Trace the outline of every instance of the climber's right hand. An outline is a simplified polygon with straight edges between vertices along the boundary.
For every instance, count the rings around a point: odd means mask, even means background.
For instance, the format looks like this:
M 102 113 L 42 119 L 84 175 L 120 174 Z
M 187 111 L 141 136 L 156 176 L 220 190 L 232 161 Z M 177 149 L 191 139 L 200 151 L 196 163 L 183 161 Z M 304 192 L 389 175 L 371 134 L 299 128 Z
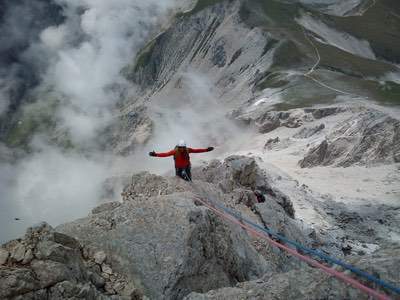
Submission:
M 156 156 L 156 152 L 155 151 L 151 151 L 150 153 L 149 151 L 149 156 L 155 157 Z

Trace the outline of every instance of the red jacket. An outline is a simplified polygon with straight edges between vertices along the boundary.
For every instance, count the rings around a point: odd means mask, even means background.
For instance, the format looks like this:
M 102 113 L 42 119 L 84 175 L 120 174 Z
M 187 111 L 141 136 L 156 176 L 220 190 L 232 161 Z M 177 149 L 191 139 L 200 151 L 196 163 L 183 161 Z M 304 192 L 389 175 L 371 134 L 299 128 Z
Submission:
M 175 160 L 175 167 L 178 168 L 185 168 L 189 166 L 190 166 L 190 160 L 189 153 L 199 153 L 208 152 L 208 149 L 200 149 L 186 148 L 187 152 L 182 152 L 177 154 L 176 148 L 170 151 L 162 153 L 156 153 L 157 158 L 158 157 L 165 157 L 174 156 Z

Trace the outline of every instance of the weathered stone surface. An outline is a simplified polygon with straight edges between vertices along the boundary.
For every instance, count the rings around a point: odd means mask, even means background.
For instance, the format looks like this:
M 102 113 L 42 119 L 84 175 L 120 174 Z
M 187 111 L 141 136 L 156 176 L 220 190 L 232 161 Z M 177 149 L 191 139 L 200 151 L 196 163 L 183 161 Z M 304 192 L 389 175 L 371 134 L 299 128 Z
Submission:
M 209 164 L 201 168 L 194 168 L 193 171 L 194 177 L 207 182 L 215 184 L 226 193 L 232 192 L 235 188 L 247 188 L 251 190 L 258 189 L 263 189 L 267 183 L 265 181 L 262 172 L 257 165 L 254 159 L 252 158 L 241 156 L 232 156 L 227 158 L 224 162 L 217 161 L 213 161 Z
M 32 271 L 34 272 L 38 279 L 40 283 L 40 288 L 45 288 L 53 285 L 57 283 L 74 278 L 74 277 L 75 273 L 80 280 L 81 274 L 75 272 L 69 269 L 66 265 L 56 261 L 48 260 L 43 261 L 41 260 L 34 260 L 31 264 Z
M 33 253 L 31 249 L 28 249 L 25 254 L 24 258 L 22 262 L 22 264 L 29 264 L 33 259 L 34 258 Z
M 113 274 L 113 272 L 110 266 L 106 264 L 103 264 L 101 267 L 102 271 L 105 273 L 109 275 Z
M 93 209 L 92 210 L 92 214 L 97 214 L 105 211 L 114 209 L 122 204 L 119 202 L 106 202 L 108 203 L 104 203 L 98 206 Z
M 278 204 L 272 201 L 265 201 L 264 203 L 260 203 L 255 205 L 254 209 L 255 211 L 262 221 L 263 225 L 288 238 L 289 239 L 294 240 L 304 245 L 310 246 L 313 240 L 306 236 L 305 232 L 299 228 L 299 224 L 298 224 L 293 220 L 292 216 L 288 215 L 284 209 Z
M 346 108 L 344 107 L 325 107 L 321 108 L 307 108 L 303 110 L 307 113 L 311 113 L 312 115 L 315 119 L 319 119 L 333 115 L 346 111 Z
M 314 127 L 305 127 L 300 130 L 293 136 L 296 138 L 303 139 L 308 138 L 322 131 L 325 127 L 325 125 L 323 124 L 321 124 Z
M 350 299 L 369 299 L 369 296 L 356 289 L 345 287 L 342 282 L 337 279 L 322 273 L 321 270 L 304 266 L 300 269 L 278 274 L 269 274 L 258 280 L 248 282 L 240 283 L 234 287 L 227 288 L 211 291 L 205 294 L 192 293 L 185 298 L 185 300 L 204 300 L 209 299 L 228 300 L 279 299 Z M 352 262 L 374 274 L 380 274 L 387 280 L 393 284 L 399 281 L 399 272 L 394 271 L 400 263 L 399 254 L 400 248 L 392 248 L 379 251 L 373 255 L 365 257 L 361 259 L 353 259 Z
M 143 173 L 132 176 L 132 184 L 123 191 L 124 203 L 111 210 L 105 210 L 81 220 L 60 226 L 58 229 L 95 248 L 102 248 L 107 256 L 107 265 L 102 265 L 103 277 L 112 279 L 114 271 L 125 274 L 140 288 L 142 292 L 152 298 L 181 298 L 192 291 L 206 291 L 216 287 L 229 286 L 236 282 L 258 277 L 283 265 L 284 257 L 268 248 L 260 255 L 253 245 L 254 240 L 239 228 L 222 220 L 202 207 L 195 205 L 197 197 L 239 207 L 242 212 L 256 218 L 260 218 L 250 210 L 259 205 L 259 196 L 274 202 L 274 206 L 266 206 L 265 210 L 279 210 L 288 224 L 294 213 L 290 200 L 281 192 L 270 187 L 265 176 L 253 158 L 231 156 L 223 162 L 213 161 L 208 166 L 193 169 L 194 183 L 189 183 L 175 177 L 169 178 Z M 119 289 L 114 286 L 107 286 L 110 293 Z M 102 226 L 105 222 L 114 224 L 112 228 Z M 273 258 L 268 263 L 264 255 Z
M 329 155 L 328 151 L 329 145 L 327 140 L 324 140 L 316 147 L 310 150 L 304 159 L 299 162 L 300 167 L 304 168 L 307 167 L 316 166 L 323 163 L 324 161 Z
M 261 133 L 267 133 L 272 131 L 281 126 L 280 120 L 277 118 L 275 118 L 271 120 L 267 120 L 262 123 L 255 124 L 258 126 L 258 131 Z
M 62 230 L 94 245 L 101 245 L 106 251 L 112 265 L 112 269 L 129 275 L 131 281 L 140 283 L 147 295 L 157 298 L 181 298 L 192 290 L 205 291 L 220 286 L 229 285 L 233 282 L 254 278 L 261 275 L 268 269 L 268 265 L 246 240 L 246 236 L 243 232 L 223 223 L 200 207 L 196 207 L 193 203 L 193 195 L 176 193 L 164 196 L 145 198 L 131 198 L 108 215 L 98 214 L 83 220 L 79 221 L 79 230 L 75 230 L 77 224 L 72 223 L 62 226 Z M 96 218 L 112 218 L 116 224 L 115 230 L 105 231 L 96 225 Z
M 29 229 L 24 239 L 7 243 L 2 249 L 16 249 L 22 245 L 26 248 L 25 257 L 32 248 L 33 259 L 24 267 L 16 262 L 0 268 L 0 288 L 7 290 L 0 297 L 25 297 L 29 299 L 37 299 L 46 295 L 44 299 L 67 299 L 72 298 L 99 299 L 145 299 L 145 295 L 151 299 L 219 299 L 267 299 L 272 294 L 277 299 L 292 298 L 307 292 L 311 299 L 319 299 L 329 295 L 339 298 L 358 298 L 359 294 L 332 279 L 323 280 L 320 287 L 313 284 L 322 277 L 318 270 L 309 268 L 258 238 L 253 237 L 240 227 L 225 220 L 199 204 L 201 199 L 214 204 L 220 203 L 235 211 L 237 218 L 245 217 L 304 245 L 312 247 L 316 245 L 325 252 L 341 245 L 324 248 L 328 243 L 316 232 L 305 228 L 295 219 L 293 206 L 289 198 L 281 191 L 271 187 L 268 176 L 260 169 L 253 157 L 232 156 L 223 161 L 214 161 L 200 168 L 193 168 L 194 182 L 190 183 L 175 177 L 163 177 L 145 173 L 134 175 L 132 184 L 123 191 L 124 202 L 77 221 L 59 226 L 58 233 L 45 224 Z M 398 280 L 398 274 L 385 270 L 390 263 L 397 264 L 389 255 L 399 255 L 392 250 L 374 259 L 382 261 L 381 266 L 374 267 L 370 272 L 381 275 L 390 280 Z M 363 266 L 364 262 L 355 261 L 355 265 Z
M 5 257 L 12 253 L 6 266 L 0 266 L 0 299 L 6 299 L 10 298 L 17 299 L 97 299 L 110 299 L 103 289 L 106 283 L 111 284 L 109 280 L 101 277 L 100 269 L 93 268 L 95 258 L 89 254 L 84 258 L 81 252 L 80 243 L 75 239 L 62 233 L 56 232 L 47 224 L 43 223 L 28 229 L 24 239 L 8 242 L 0 248 Z M 125 277 L 118 274 L 112 274 L 120 283 L 120 292 L 126 293 L 125 289 L 126 281 Z M 113 299 L 122 299 L 122 295 L 117 290 Z
M 9 253 L 6 249 L 0 248 L 0 265 L 4 265 L 7 261 L 9 257 Z
M 19 262 L 20 262 L 24 259 L 25 255 L 26 249 L 25 245 L 21 243 L 17 243 L 13 249 L 11 249 L 11 257 L 14 261 Z
M 278 137 L 274 138 L 272 138 L 268 139 L 264 146 L 264 149 L 270 149 L 272 148 L 274 144 L 276 144 L 280 142 L 280 138 Z
M 254 158 L 239 156 L 230 156 L 223 161 L 225 162 L 215 161 L 211 162 L 210 164 L 201 168 L 194 168 L 192 173 L 194 177 L 207 182 L 215 184 L 221 189 L 223 193 L 228 194 L 244 188 L 253 193 L 257 191 L 270 197 L 277 203 L 282 206 L 289 216 L 294 216 L 294 208 L 289 198 L 280 191 L 272 188 L 267 179 L 265 174 L 258 166 Z
M 311 149 L 299 163 L 301 167 L 311 167 L 321 165 L 331 165 L 347 167 L 354 164 L 361 164 L 366 165 L 380 163 L 392 163 L 398 161 L 398 150 L 400 146 L 399 132 L 400 128 L 400 122 L 377 110 L 368 109 L 360 114 L 353 116 L 344 122 L 337 125 L 333 132 L 319 145 Z
M 3 299 L 16 296 L 22 294 L 24 294 L 30 291 L 37 289 L 40 284 L 32 270 L 25 268 L 0 267 L 0 298 Z
M 213 52 L 211 60 L 212 60 L 213 64 L 219 67 L 224 67 L 226 63 L 227 58 L 226 57 L 226 52 L 224 48 L 225 44 L 225 41 L 222 39 L 218 39 L 220 40 L 216 41 L 213 47 Z
M 96 288 L 100 288 L 104 287 L 105 283 L 105 279 L 98 274 L 94 272 L 89 271 L 88 274 L 90 280 L 94 285 Z
M 244 112 L 236 111 L 232 117 L 247 124 L 254 124 L 260 133 L 268 133 L 280 127 L 297 128 L 302 126 L 307 123 L 320 119 L 341 113 L 348 111 L 349 108 L 338 106 L 336 107 L 308 108 L 300 109 L 294 109 L 287 111 L 275 111 L 251 110 L 248 112 Z M 300 138 L 304 138 L 309 137 L 325 128 L 320 125 L 312 129 L 310 128 L 305 128 L 299 131 L 295 137 Z
M 94 254 L 94 259 L 96 263 L 100 265 L 104 263 L 106 259 L 106 255 L 104 251 L 99 251 Z
M 80 245 L 78 241 L 75 239 L 64 234 L 57 232 L 53 232 L 50 238 L 50 239 L 56 243 L 60 244 L 66 247 L 73 249 L 80 249 Z

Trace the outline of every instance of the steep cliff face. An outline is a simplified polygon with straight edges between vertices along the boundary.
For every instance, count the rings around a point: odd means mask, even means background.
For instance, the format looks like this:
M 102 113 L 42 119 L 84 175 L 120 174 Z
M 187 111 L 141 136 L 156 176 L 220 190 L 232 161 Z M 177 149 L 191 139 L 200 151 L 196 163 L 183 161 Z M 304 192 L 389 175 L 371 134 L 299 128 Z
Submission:
M 177 98 L 180 105 L 191 105 L 187 93 L 188 88 L 185 84 L 188 74 L 197 73 L 206 76 L 214 96 L 227 112 L 236 110 L 235 117 L 239 117 L 240 112 L 257 105 L 258 110 L 283 110 L 320 104 L 329 104 L 339 101 L 355 101 L 379 102 L 389 106 L 398 104 L 400 90 L 397 64 L 400 53 L 400 41 L 396 34 L 400 29 L 396 12 L 399 8 L 391 1 L 358 1 L 334 3 L 323 3 L 319 1 L 267 1 L 248 0 L 244 1 L 199 1 L 192 10 L 177 15 L 171 26 L 147 44 L 131 64 L 122 70 L 125 77 L 142 88 L 135 100 L 140 102 L 145 99 L 151 103 L 158 103 L 167 98 Z
M 313 9 L 315 4 L 306 6 L 298 2 L 260 1 L 251 1 L 217 1 L 200 11 L 194 10 L 178 16 L 174 24 L 147 45 L 138 56 L 134 64 L 125 70 L 127 77 L 144 88 L 150 88 L 154 91 L 170 89 L 177 85 L 181 73 L 193 68 L 209 75 L 220 92 L 222 100 L 231 101 L 239 96 L 247 101 L 272 90 L 276 97 L 282 97 L 281 102 L 287 102 L 292 105 L 305 105 L 300 99 L 308 99 L 310 104 L 329 100 L 341 95 L 370 97 L 383 102 L 397 101 L 395 95 L 398 88 L 397 83 L 389 80 L 385 83 L 379 84 L 391 72 L 396 72 L 400 45 L 397 37 L 382 36 L 377 32 L 394 33 L 399 31 L 399 22 L 392 13 L 396 9 L 391 2 L 381 1 L 369 7 L 359 16 L 330 16 Z M 386 18 L 386 23 L 380 22 L 376 14 Z M 362 28 L 375 27 L 372 33 Z M 312 95 L 308 94 L 312 87 Z

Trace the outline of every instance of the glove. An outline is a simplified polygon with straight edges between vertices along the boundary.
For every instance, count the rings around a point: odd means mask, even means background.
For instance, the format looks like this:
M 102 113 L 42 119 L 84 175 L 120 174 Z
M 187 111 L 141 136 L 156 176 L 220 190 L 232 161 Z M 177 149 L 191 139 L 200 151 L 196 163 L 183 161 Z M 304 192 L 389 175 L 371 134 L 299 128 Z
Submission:
M 214 147 L 209 147 L 208 146 L 207 151 L 213 151 L 214 149 Z
M 156 156 L 156 152 L 154 151 L 150 152 L 149 151 L 149 156 L 155 157 Z

